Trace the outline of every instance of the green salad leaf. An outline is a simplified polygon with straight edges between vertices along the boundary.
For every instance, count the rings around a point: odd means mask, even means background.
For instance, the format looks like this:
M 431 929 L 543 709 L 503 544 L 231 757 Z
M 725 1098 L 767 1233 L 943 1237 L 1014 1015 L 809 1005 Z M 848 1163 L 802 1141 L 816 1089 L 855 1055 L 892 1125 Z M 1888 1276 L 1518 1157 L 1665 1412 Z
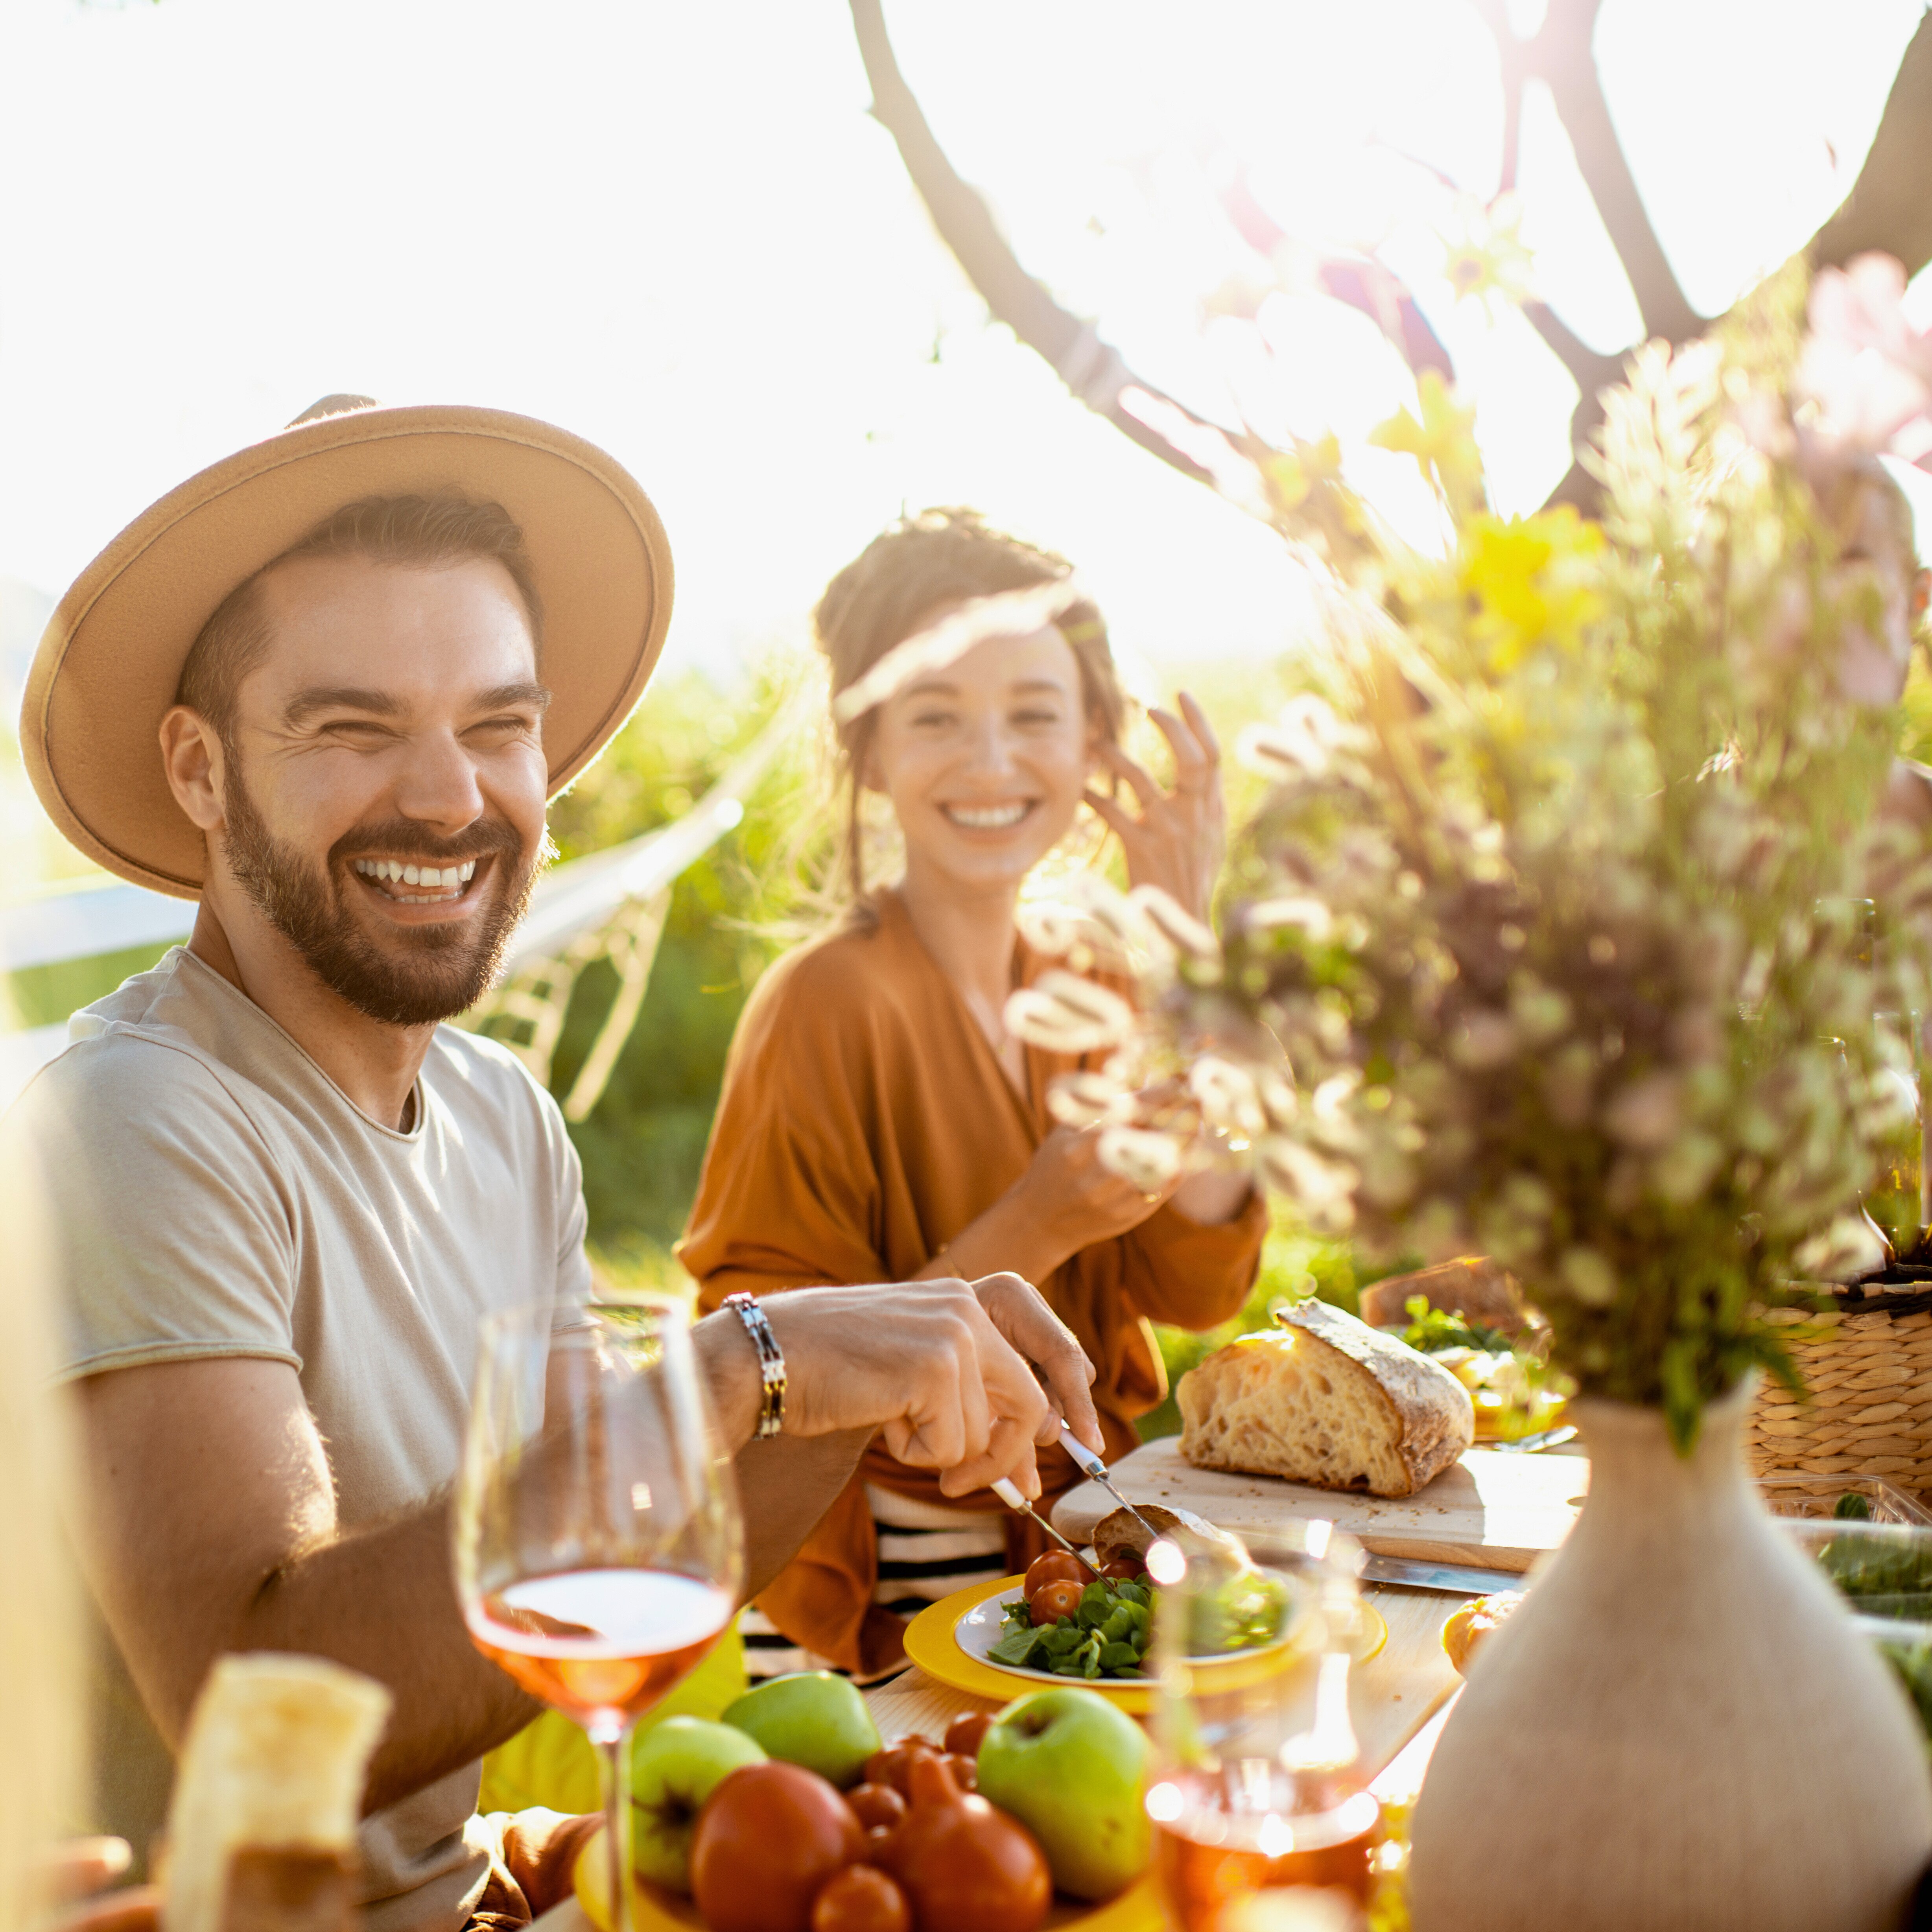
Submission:
M 1033 1625 L 1029 1606 L 1023 1599 L 1006 1605 L 1002 1616 L 1006 1630 L 987 1653 L 991 1660 L 1008 1666 L 1084 1679 L 1142 1676 L 1151 1624 L 1153 1592 L 1150 1586 L 1138 1581 L 1098 1579 L 1087 1586 L 1074 1613 L 1048 1624 Z

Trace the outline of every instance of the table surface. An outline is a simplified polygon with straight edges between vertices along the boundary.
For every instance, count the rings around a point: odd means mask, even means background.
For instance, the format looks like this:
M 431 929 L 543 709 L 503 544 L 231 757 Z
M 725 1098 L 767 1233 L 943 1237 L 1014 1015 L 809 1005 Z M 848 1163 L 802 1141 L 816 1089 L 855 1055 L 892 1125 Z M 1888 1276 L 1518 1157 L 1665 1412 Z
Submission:
M 1389 1638 L 1380 1653 L 1351 1672 L 1351 1708 L 1361 1749 L 1361 1766 L 1376 1796 L 1388 1804 L 1413 1802 L 1460 1681 L 1440 1646 L 1441 1625 L 1464 1598 L 1391 1587 L 1370 1587 L 1364 1592 L 1387 1623 Z M 938 1739 L 952 1718 L 966 1712 L 998 1708 L 1000 1700 L 953 1690 L 915 1668 L 866 1694 L 867 1702 L 884 1739 L 916 1731 Z M 543 1915 L 531 1932 L 595 1932 L 591 1922 L 573 1898 Z M 1497 1588 L 1513 1588 L 1520 1580 L 1498 1575 Z

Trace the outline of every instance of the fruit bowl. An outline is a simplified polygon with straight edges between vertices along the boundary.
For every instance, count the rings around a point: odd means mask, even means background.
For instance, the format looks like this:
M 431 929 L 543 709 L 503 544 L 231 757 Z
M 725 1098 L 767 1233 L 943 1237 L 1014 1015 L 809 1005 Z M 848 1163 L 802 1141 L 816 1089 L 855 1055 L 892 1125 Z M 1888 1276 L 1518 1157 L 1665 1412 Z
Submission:
M 985 1654 L 1000 1634 L 1002 1605 L 1020 1596 L 1024 1577 L 1013 1576 L 970 1587 L 927 1606 L 909 1625 L 904 1640 L 908 1658 L 933 1678 L 954 1688 L 984 1697 L 1010 1700 L 1028 1682 L 1077 1685 L 1102 1694 L 1130 1713 L 1142 1715 L 1152 1707 L 1153 1686 L 1146 1679 L 1074 1679 L 992 1662 Z M 1204 1669 L 1226 1676 L 1226 1688 L 1234 1688 L 1245 1675 L 1266 1676 L 1277 1667 L 1276 1645 L 1212 1660 Z M 1358 1664 L 1376 1654 L 1388 1639 L 1388 1627 L 1371 1604 L 1359 1605 L 1362 1627 L 1354 1653 Z

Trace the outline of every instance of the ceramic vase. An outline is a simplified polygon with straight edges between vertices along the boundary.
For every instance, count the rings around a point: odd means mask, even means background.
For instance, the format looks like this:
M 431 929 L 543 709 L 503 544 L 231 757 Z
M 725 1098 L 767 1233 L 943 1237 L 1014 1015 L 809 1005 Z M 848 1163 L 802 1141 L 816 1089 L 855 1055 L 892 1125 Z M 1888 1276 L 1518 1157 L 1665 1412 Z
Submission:
M 1588 1400 L 1574 1405 L 1592 1460 L 1588 1497 L 1570 1538 L 1538 1576 L 1523 1606 L 1482 1646 L 1433 1756 L 1413 1818 L 1412 1888 L 1415 1932 L 1892 1932 L 1932 1852 L 1932 1788 L 1924 1740 L 1902 1689 L 1820 1570 L 1766 1514 L 1745 1472 L 1741 1439 L 1753 1386 L 1748 1383 L 1707 1411 L 1693 1453 L 1678 1455 L 1658 1410 Z

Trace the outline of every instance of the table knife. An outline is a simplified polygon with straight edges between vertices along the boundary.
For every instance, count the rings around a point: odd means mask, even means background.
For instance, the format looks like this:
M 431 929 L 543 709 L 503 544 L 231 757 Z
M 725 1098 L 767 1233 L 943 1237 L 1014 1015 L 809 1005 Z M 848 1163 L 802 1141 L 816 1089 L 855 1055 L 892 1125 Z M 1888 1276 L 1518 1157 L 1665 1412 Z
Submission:
M 1059 1437 L 1060 1444 L 1087 1475 L 1100 1484 L 1154 1539 L 1159 1540 L 1162 1534 L 1147 1520 L 1114 1483 L 1101 1456 L 1079 1441 L 1066 1424 L 1062 1422 Z
M 1364 1582 L 1462 1595 L 1486 1595 L 1525 1588 L 1527 1580 L 1520 1574 L 1372 1554 L 1365 1558 L 1362 1576 Z
M 1011 1508 L 1028 1516 L 1063 1548 L 1078 1557 L 1080 1553 L 1074 1544 L 1029 1504 L 1011 1480 L 1002 1478 L 990 1485 L 994 1494 Z

